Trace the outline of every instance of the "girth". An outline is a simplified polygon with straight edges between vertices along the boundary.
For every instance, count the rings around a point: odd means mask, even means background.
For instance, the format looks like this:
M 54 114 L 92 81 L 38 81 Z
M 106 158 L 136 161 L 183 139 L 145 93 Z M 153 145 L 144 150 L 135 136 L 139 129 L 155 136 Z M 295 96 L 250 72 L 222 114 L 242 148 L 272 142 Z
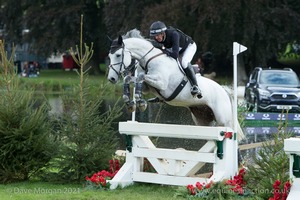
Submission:
M 156 88 L 154 88 L 159 95 L 166 101 L 170 101 L 176 98 L 176 97 L 182 90 L 185 86 L 188 81 L 188 79 L 187 81 L 184 77 L 183 79 L 179 85 L 177 87 L 173 93 L 167 98 L 166 98 L 162 95 L 161 95 L 160 91 Z

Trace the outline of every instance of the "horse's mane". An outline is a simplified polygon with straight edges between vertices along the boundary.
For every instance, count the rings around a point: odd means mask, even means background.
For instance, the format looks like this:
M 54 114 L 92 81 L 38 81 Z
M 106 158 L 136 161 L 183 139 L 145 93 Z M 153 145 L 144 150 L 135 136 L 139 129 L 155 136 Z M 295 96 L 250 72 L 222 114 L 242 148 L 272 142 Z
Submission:
M 159 43 L 152 39 L 146 38 L 144 38 L 141 34 L 141 33 L 138 29 L 134 28 L 136 29 L 133 29 L 129 31 L 124 35 L 121 37 L 124 39 L 132 38 L 136 38 L 143 39 L 151 43 L 154 47 L 159 48 L 161 49 L 162 45 L 162 44 Z
M 123 39 L 132 38 L 136 38 L 145 39 L 141 34 L 141 32 L 137 29 L 135 29 L 137 28 L 133 29 L 129 31 L 124 35 L 123 36 L 122 35 Z
M 135 28 L 136 29 L 133 29 L 127 32 L 126 34 L 122 35 L 122 38 L 123 40 L 131 38 L 135 38 L 139 39 L 144 40 L 147 42 L 148 42 L 153 45 L 151 40 L 147 39 L 146 39 L 142 36 L 140 31 L 139 30 Z M 122 47 L 119 42 L 119 39 L 118 38 L 116 39 L 111 42 L 110 53 L 113 53 L 121 47 Z

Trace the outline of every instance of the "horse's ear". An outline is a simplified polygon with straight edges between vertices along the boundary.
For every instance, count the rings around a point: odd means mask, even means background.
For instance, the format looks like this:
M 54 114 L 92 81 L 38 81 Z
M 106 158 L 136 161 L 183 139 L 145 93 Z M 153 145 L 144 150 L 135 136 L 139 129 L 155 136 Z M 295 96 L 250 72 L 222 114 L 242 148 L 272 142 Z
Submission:
M 118 44 L 121 45 L 123 44 L 123 39 L 121 35 L 119 35 L 118 40 Z
M 107 35 L 106 35 L 110 42 L 111 43 L 114 41 Z

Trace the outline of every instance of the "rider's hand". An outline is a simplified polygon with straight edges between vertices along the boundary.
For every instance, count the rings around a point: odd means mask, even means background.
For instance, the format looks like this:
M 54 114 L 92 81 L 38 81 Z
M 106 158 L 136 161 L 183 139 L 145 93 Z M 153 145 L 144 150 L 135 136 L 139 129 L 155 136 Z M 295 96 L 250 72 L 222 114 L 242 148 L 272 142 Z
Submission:
M 162 50 L 163 52 L 164 53 L 168 56 L 173 58 L 176 59 L 177 59 L 176 55 L 173 53 L 167 50 Z
M 168 56 L 170 56 L 171 52 L 165 49 L 162 49 L 163 53 L 167 55 Z

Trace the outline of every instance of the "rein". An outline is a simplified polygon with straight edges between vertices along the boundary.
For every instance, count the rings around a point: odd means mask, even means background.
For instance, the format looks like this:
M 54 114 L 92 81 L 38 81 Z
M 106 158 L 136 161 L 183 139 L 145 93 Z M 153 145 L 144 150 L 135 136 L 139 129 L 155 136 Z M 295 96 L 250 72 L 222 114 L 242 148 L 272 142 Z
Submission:
M 146 74 L 148 71 L 148 63 L 155 58 L 159 56 L 165 54 L 162 52 L 150 58 L 146 63 L 144 68 L 143 68 L 145 71 Z
M 141 56 L 143 57 L 138 60 L 140 63 L 140 60 L 144 59 L 154 48 L 154 45 L 144 56 Z
M 160 53 L 156 55 L 147 60 L 145 66 L 143 66 L 145 67 L 141 66 L 142 68 L 145 72 L 147 75 L 148 69 L 148 63 L 153 59 L 159 56 L 164 54 L 165 53 Z M 147 56 L 155 47 L 153 46 L 143 57 L 138 60 L 139 62 Z

